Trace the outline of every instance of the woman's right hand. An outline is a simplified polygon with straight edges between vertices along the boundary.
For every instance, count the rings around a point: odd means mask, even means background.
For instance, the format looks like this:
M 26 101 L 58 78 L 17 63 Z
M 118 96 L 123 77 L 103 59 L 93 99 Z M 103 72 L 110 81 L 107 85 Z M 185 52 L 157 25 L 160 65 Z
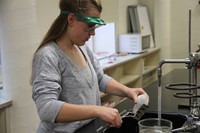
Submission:
M 117 127 L 117 128 L 121 126 L 122 122 L 122 121 L 121 117 L 117 109 L 109 107 L 102 106 L 98 106 L 97 110 L 97 114 L 99 118 L 109 123 L 111 127 Z

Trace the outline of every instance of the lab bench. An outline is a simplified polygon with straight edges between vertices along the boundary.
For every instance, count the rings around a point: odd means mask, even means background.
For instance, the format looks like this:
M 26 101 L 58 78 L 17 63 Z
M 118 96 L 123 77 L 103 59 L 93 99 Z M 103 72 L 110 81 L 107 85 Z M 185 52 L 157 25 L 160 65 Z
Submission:
M 162 84 L 161 89 L 162 87 L 162 92 L 161 107 L 162 113 L 174 113 L 186 115 L 189 114 L 189 106 L 188 108 L 189 103 L 189 99 L 178 98 L 173 96 L 175 94 L 173 93 L 181 92 L 183 91 L 171 90 L 167 89 L 164 87 L 168 84 L 177 83 L 189 83 L 189 70 L 184 68 L 182 69 L 175 69 L 163 76 L 161 82 Z M 145 90 L 148 94 L 150 98 L 148 111 L 157 112 L 158 108 L 158 87 L 157 80 L 144 88 Z M 107 123 L 101 120 L 97 119 L 79 129 L 76 133 L 103 133 L 104 128 L 106 127 Z M 128 99 L 125 99 L 114 108 L 117 108 L 121 114 L 122 115 L 132 111 L 133 105 L 134 105 L 132 101 Z M 198 70 L 197 73 L 197 79 L 200 79 L 200 70 Z M 200 84 L 200 80 L 197 80 L 197 83 Z M 200 92 L 197 93 L 200 94 Z

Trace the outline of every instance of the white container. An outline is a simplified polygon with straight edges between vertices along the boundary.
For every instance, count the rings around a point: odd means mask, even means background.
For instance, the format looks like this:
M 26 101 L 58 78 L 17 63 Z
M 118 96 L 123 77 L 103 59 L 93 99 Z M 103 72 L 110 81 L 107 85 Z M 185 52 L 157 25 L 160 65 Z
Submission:
M 150 48 L 150 35 L 142 36 L 140 35 L 142 34 L 121 34 L 119 37 L 119 52 L 137 53 L 142 53 L 146 51 L 147 51 L 148 48 Z
M 148 105 L 149 101 L 149 96 L 145 93 L 146 94 L 139 95 L 137 98 L 137 102 L 134 106 L 133 109 L 133 113 L 136 113 L 137 111 L 143 104 Z

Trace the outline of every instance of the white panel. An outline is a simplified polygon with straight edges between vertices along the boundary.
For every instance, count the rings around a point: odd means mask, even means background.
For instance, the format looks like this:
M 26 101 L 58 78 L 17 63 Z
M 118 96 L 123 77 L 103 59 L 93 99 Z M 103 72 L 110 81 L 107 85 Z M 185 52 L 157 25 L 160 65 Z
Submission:
M 147 11 L 146 7 L 142 6 L 138 6 L 138 16 L 140 24 L 141 27 L 140 27 L 142 35 L 147 35 L 151 34 L 151 30 L 149 20 Z
M 138 8 L 138 13 L 139 21 L 140 25 L 141 33 L 143 36 L 151 34 L 150 35 L 151 41 L 150 39 L 151 43 L 151 47 L 155 46 L 154 45 L 154 41 L 153 41 L 151 29 L 150 24 L 148 13 L 147 8 L 144 6 L 138 6 L 137 10 Z
M 94 39 L 94 52 L 97 53 L 102 52 L 106 52 L 112 54 L 116 52 L 116 38 L 115 27 L 115 23 L 108 23 L 104 26 L 100 27 L 96 29 Z

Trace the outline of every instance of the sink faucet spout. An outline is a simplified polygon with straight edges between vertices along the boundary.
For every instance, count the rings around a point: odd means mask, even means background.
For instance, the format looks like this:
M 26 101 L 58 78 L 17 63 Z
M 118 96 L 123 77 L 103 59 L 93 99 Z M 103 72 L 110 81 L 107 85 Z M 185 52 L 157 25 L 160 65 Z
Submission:
M 185 58 L 187 59 L 167 59 L 160 61 L 159 65 L 158 66 L 158 86 L 161 86 L 161 82 L 162 72 L 162 68 L 163 64 L 170 63 L 181 63 L 190 64 L 191 62 L 189 58 Z

